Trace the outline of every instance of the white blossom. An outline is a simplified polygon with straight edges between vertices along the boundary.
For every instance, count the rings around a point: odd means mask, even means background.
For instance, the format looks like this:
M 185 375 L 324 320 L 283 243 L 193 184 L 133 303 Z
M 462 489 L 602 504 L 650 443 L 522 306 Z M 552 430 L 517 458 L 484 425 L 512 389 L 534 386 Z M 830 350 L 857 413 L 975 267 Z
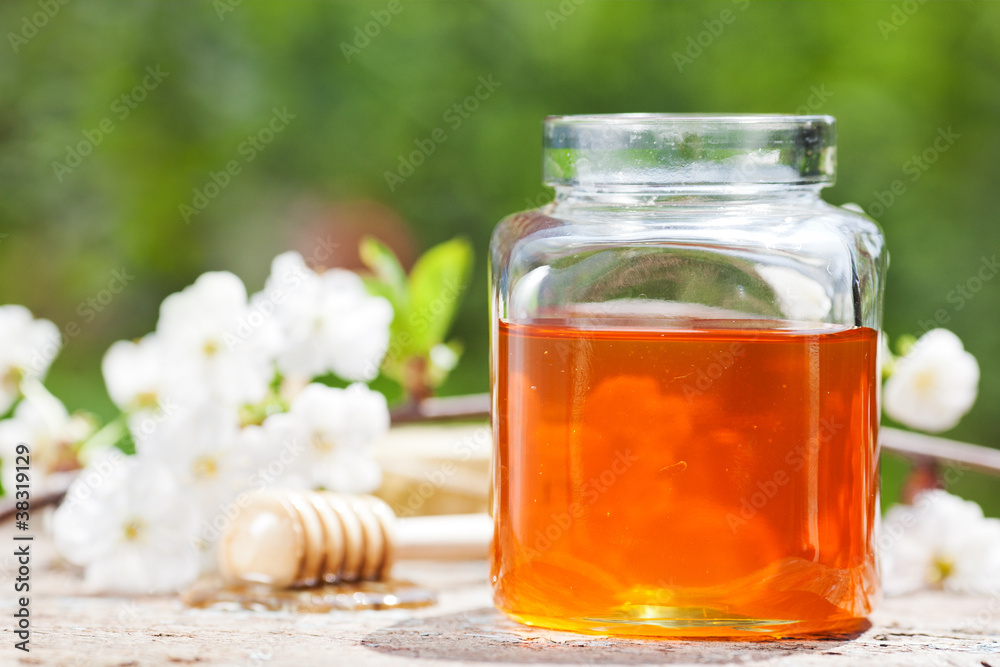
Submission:
M 893 370 L 895 363 L 895 358 L 891 351 L 887 334 L 883 331 L 879 331 L 878 341 L 877 364 L 877 378 L 882 379 Z
M 237 450 L 246 470 L 248 470 L 247 485 L 251 490 L 261 490 L 272 487 L 303 488 L 312 488 L 312 476 L 306 473 L 308 466 L 301 460 L 307 451 L 307 444 L 301 430 L 296 428 L 294 421 L 276 414 L 266 419 L 262 425 L 246 425 L 239 431 Z
M 446 373 L 454 369 L 458 362 L 459 358 L 454 349 L 448 345 L 444 344 L 437 344 L 431 348 L 429 356 L 432 365 L 444 373 Z
M 892 374 L 885 383 L 883 396 L 886 413 L 895 420 L 909 427 L 930 432 L 938 432 L 950 429 L 971 409 L 977 395 L 980 370 L 975 358 L 963 348 L 962 341 L 953 333 L 944 329 L 934 329 L 923 335 L 906 355 L 896 360 Z
M 228 524 L 237 508 L 236 496 L 252 487 L 254 480 L 253 474 L 260 454 L 256 441 L 248 435 L 260 427 L 239 428 L 238 412 L 230 407 L 206 403 L 191 410 L 182 410 L 168 416 L 149 430 L 149 436 L 135 439 L 139 454 L 169 470 L 186 494 L 200 509 L 200 525 L 198 534 L 192 543 L 199 556 L 200 571 L 205 574 L 217 570 L 216 548 L 221 526 Z
M 118 341 L 107 352 L 101 365 L 110 397 L 125 414 L 138 451 L 135 457 L 123 457 L 117 449 L 104 453 L 82 472 L 54 517 L 55 544 L 67 559 L 86 568 L 86 582 L 94 589 L 141 593 L 175 590 L 192 582 L 213 550 L 214 541 L 241 491 L 277 484 L 301 488 L 321 487 L 342 492 L 367 492 L 376 489 L 382 476 L 372 452 L 373 441 L 387 431 L 390 417 L 384 396 L 359 383 L 342 389 L 308 382 L 330 372 L 349 380 L 374 378 L 388 345 L 392 308 L 386 300 L 368 295 L 360 278 L 349 271 L 312 272 L 296 252 L 277 256 L 265 289 L 250 300 L 240 279 L 227 272 L 205 273 L 187 288 L 164 299 L 156 331 L 137 341 Z M 438 350 L 437 359 L 444 366 L 454 365 L 452 350 Z M 276 394 L 269 391 L 279 369 L 284 380 Z
M 124 412 L 132 412 L 154 410 L 168 401 L 171 390 L 171 364 L 165 353 L 165 349 L 155 334 L 150 334 L 137 341 L 117 341 L 108 349 L 102 361 L 102 371 L 108 393 L 115 404 Z M 174 393 L 182 393 L 190 399 L 188 391 L 199 392 L 199 386 L 193 386 L 184 391 L 178 392 L 181 388 L 176 386 Z
M 265 396 L 273 376 L 272 360 L 280 342 L 277 330 L 269 318 L 251 309 L 243 282 L 229 272 L 208 272 L 199 277 L 193 285 L 166 298 L 162 304 L 156 334 L 178 391 L 205 389 L 210 400 L 230 405 L 258 402 Z
M 140 456 L 116 458 L 110 466 L 103 457 L 92 465 L 95 472 L 101 470 L 96 486 L 91 485 L 90 467 L 84 471 L 70 489 L 66 501 L 55 512 L 53 518 L 53 534 L 57 550 L 69 561 L 86 569 L 85 582 L 92 590 L 144 594 L 175 591 L 193 582 L 199 572 L 199 554 L 193 545 L 199 523 L 199 514 L 194 502 L 165 467 Z
M 277 359 L 278 368 L 284 375 L 311 378 L 332 372 L 347 380 L 369 380 L 375 377 L 389 343 L 389 328 L 393 315 L 392 307 L 386 300 L 369 294 L 359 276 L 349 271 L 334 269 L 318 274 L 307 267 L 301 255 L 296 252 L 285 252 L 274 259 L 271 272 L 263 290 L 254 296 L 252 301 L 259 310 L 274 313 L 285 336 L 285 344 Z
M 0 415 L 7 412 L 20 395 L 20 380 L 26 376 L 32 376 L 39 380 L 43 379 L 61 346 L 61 338 L 58 328 L 50 321 L 43 319 L 34 319 L 28 308 L 18 305 L 0 306 Z
M 942 588 L 950 592 L 989 594 L 1000 593 L 1000 519 L 984 518 L 981 508 L 976 503 L 964 500 L 941 490 L 928 490 L 917 495 L 912 506 L 895 506 L 888 511 L 883 522 L 881 540 L 882 552 L 883 586 L 887 595 L 898 595 L 926 588 Z
M 388 430 L 389 414 L 384 396 L 357 382 L 343 390 L 312 383 L 298 395 L 287 413 L 272 415 L 265 420 L 263 427 L 270 439 L 271 452 L 279 452 L 282 447 L 298 453 L 282 475 L 285 480 L 297 480 L 299 486 L 320 487 L 339 492 L 364 493 L 375 490 L 381 481 L 381 473 L 373 454 L 373 442 Z
M 39 384 L 35 383 L 25 387 L 27 397 L 18 404 L 11 418 L 0 421 L 0 457 L 2 461 L 2 482 L 8 493 L 15 488 L 15 451 L 18 444 L 27 443 L 30 452 L 31 484 L 36 491 L 44 487 L 49 475 L 78 468 L 77 451 L 80 444 L 94 432 L 94 425 L 91 419 L 80 415 L 70 415 L 62 403 Z
M 207 405 L 166 418 L 148 437 L 136 441 L 138 453 L 169 470 L 206 516 L 212 514 L 231 500 L 244 485 L 248 472 L 246 468 L 247 460 L 239 455 L 237 414 L 234 410 L 214 405 Z

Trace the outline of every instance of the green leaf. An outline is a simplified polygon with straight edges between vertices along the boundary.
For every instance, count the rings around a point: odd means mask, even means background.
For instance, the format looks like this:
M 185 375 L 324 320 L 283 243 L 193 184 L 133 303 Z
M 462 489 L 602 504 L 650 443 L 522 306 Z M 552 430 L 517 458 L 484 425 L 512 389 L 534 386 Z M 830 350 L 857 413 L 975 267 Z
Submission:
M 130 456 L 136 454 L 136 447 L 134 439 L 130 431 L 126 430 L 122 437 L 113 444 L 125 454 Z
M 367 235 L 361 240 L 359 252 L 360 258 L 373 272 L 386 289 L 381 295 L 389 299 L 394 308 L 398 310 L 408 305 L 409 295 L 406 274 L 392 250 L 375 238 Z
M 99 429 L 92 433 L 79 447 L 76 453 L 77 458 L 83 465 L 87 465 L 106 449 L 113 446 L 117 447 L 127 454 L 135 454 L 134 442 L 127 423 L 127 415 L 122 413 Z M 97 418 L 91 418 L 95 423 Z
M 902 357 L 907 355 L 912 349 L 918 340 L 915 336 L 908 334 L 904 334 L 898 337 L 896 345 L 898 356 Z
M 468 284 L 473 262 L 473 252 L 471 244 L 465 238 L 457 238 L 431 248 L 418 259 L 410 274 L 410 311 L 407 323 L 407 328 L 414 341 L 414 348 L 425 354 L 435 345 L 442 342 L 452 323 L 461 297 Z
M 397 309 L 395 301 L 397 296 L 394 290 L 379 278 L 370 276 L 362 276 L 362 280 L 368 293 L 374 296 L 382 297 L 388 300 L 393 305 L 394 313 Z
M 385 361 L 384 369 L 395 377 L 398 373 L 396 367 L 398 363 L 413 355 L 415 351 L 412 337 L 408 331 L 410 307 L 410 289 L 405 272 L 391 249 L 373 237 L 368 236 L 362 239 L 359 250 L 360 258 L 372 271 L 375 276 L 363 278 L 366 287 L 370 294 L 386 298 L 391 304 L 394 314 L 390 329 L 390 340 L 389 353 Z

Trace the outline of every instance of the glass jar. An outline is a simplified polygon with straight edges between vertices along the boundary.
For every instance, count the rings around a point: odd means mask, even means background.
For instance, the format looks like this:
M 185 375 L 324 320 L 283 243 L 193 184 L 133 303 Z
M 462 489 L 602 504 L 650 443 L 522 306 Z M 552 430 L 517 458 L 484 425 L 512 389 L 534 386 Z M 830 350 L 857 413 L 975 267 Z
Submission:
M 835 180 L 835 125 L 831 116 L 608 115 L 552 117 L 545 121 L 544 179 L 557 193 L 551 205 L 505 218 L 496 229 L 491 244 L 492 303 L 493 499 L 495 530 L 491 569 L 496 606 L 521 622 L 565 630 L 634 635 L 776 636 L 858 628 L 879 595 L 875 531 L 878 514 L 879 337 L 886 252 L 879 228 L 869 217 L 822 202 L 819 191 Z

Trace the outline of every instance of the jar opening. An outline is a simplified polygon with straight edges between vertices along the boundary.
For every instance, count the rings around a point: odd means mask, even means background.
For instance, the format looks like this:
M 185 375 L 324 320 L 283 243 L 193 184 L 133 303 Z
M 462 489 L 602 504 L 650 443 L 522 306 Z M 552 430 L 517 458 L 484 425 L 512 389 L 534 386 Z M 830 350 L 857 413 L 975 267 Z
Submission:
M 544 123 L 543 180 L 547 185 L 622 190 L 717 186 L 759 186 L 830 185 L 835 181 L 836 141 L 835 119 L 831 116 L 759 115 L 610 114 L 603 115 L 549 116 Z

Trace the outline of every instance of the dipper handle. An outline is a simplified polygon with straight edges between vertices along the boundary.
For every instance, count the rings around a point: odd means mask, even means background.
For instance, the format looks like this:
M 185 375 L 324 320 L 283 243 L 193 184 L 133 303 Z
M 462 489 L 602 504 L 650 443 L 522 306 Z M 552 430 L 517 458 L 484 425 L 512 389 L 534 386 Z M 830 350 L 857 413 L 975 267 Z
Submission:
M 443 560 L 462 560 L 483 559 L 487 557 L 493 533 L 493 522 L 489 514 L 464 514 L 460 515 L 448 515 L 426 516 L 398 519 L 396 523 L 396 554 L 398 559 Z
M 377 580 L 387 577 L 394 561 L 401 558 L 451 560 L 484 558 L 488 552 L 493 529 L 492 521 L 487 514 L 433 516 L 398 519 L 387 504 L 376 497 L 283 489 L 274 489 L 256 495 L 230 525 L 220 539 L 218 553 L 220 572 L 230 583 L 264 583 L 276 588 L 313 585 L 322 582 Z

